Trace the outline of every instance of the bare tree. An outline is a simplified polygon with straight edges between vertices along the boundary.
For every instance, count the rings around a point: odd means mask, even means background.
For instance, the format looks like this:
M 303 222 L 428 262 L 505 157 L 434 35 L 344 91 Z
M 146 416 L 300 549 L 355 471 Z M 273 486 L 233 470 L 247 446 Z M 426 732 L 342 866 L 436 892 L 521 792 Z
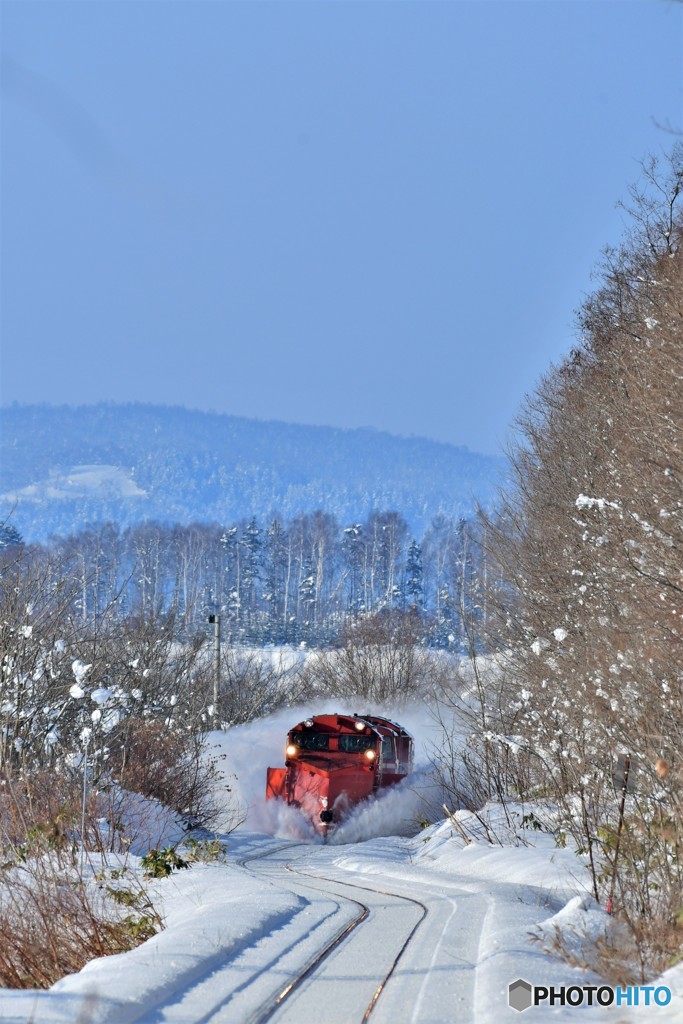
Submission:
M 683 192 L 683 146 L 678 144 L 666 169 L 650 161 L 631 197 L 631 227 L 621 247 L 605 251 L 598 287 L 579 312 L 580 343 L 568 359 L 545 376 L 519 416 L 517 442 L 510 453 L 514 484 L 503 497 L 496 515 L 485 517 L 489 620 L 517 690 L 510 700 L 526 748 L 537 761 L 536 784 L 560 803 L 566 825 L 589 855 L 596 898 L 614 893 L 639 942 L 644 964 L 662 963 L 655 934 L 670 935 L 680 905 L 683 820 L 673 781 L 680 778 L 678 764 L 683 744 L 683 659 L 680 636 L 683 596 L 680 567 L 683 562 L 683 281 L 681 199 Z M 630 793 L 623 803 L 616 779 L 625 756 L 630 760 Z M 667 765 L 664 777 L 654 766 Z

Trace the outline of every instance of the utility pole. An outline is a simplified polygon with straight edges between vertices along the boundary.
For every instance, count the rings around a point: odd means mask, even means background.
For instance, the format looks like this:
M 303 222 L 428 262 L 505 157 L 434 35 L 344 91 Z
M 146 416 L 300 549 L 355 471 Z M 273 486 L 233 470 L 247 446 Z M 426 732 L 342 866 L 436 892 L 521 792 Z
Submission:
M 83 768 L 83 784 L 82 805 L 81 828 L 80 874 L 82 879 L 84 865 L 86 838 L 86 821 L 87 793 L 88 789 L 87 784 L 88 754 L 88 750 L 90 731 L 83 730 L 81 734 L 81 739 L 84 739 Z
M 220 680 L 220 614 L 211 614 L 208 619 L 209 623 L 214 625 L 214 673 L 213 696 L 213 717 L 217 720 L 218 714 L 219 684 Z

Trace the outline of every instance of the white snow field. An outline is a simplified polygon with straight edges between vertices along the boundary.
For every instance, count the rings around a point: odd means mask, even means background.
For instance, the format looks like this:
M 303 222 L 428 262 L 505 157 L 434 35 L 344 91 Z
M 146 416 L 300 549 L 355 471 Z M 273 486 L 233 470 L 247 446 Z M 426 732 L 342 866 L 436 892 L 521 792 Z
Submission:
M 586 867 L 571 849 L 556 849 L 552 835 L 529 831 L 526 845 L 491 845 L 468 812 L 458 812 L 458 820 L 472 840 L 468 844 L 450 819 L 410 836 L 389 833 L 417 831 L 414 821 L 424 780 L 417 776 L 355 814 L 325 846 L 294 810 L 263 801 L 264 760 L 277 765 L 287 726 L 299 720 L 296 708 L 270 722 L 253 723 L 214 737 L 239 775 L 237 798 L 250 806 L 246 823 L 225 837 L 227 862 L 200 864 L 149 884 L 153 901 L 164 917 L 165 929 L 133 951 L 91 962 L 79 973 L 63 979 L 47 991 L 0 991 L 0 1021 L 27 1024 L 296 1024 L 362 1024 L 493 1024 L 507 1020 L 683 1024 L 683 971 L 676 967 L 639 995 L 639 1005 L 531 1006 L 522 1013 L 508 1005 L 508 986 L 519 979 L 536 986 L 603 986 L 602 978 L 553 958 L 530 934 L 552 936 L 555 927 L 579 947 L 580 935 L 604 931 L 611 921 L 588 896 Z M 400 717 L 418 733 L 420 715 Z M 655 1005 L 654 996 L 665 999 L 665 988 L 672 993 L 667 1005 Z

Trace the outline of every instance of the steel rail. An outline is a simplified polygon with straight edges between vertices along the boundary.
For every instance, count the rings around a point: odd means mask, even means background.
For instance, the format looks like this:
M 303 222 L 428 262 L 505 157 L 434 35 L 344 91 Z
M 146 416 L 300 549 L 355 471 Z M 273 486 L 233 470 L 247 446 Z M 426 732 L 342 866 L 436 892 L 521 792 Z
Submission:
M 269 1007 L 264 1011 L 260 1011 L 250 1019 L 249 1024 L 264 1024 L 272 1017 L 282 1004 L 315 970 L 352 931 L 368 917 L 370 910 L 366 905 L 346 897 L 342 897 L 348 902 L 356 903 L 361 909 L 361 913 L 338 933 L 331 942 L 327 944 L 321 952 L 315 956 L 301 972 L 295 976 L 281 992 L 271 1001 Z
M 400 949 L 393 959 L 388 971 L 378 986 L 361 1020 L 368 1021 L 388 981 L 393 974 L 399 962 L 417 930 L 423 922 L 429 912 L 427 906 L 419 900 L 375 887 L 362 886 L 316 875 L 309 875 L 309 877 L 331 882 L 335 884 L 348 885 L 356 889 L 384 895 L 416 905 L 421 909 L 422 913 L 411 929 Z M 287 869 L 305 877 L 307 873 L 293 868 L 287 864 Z
M 370 910 L 365 904 L 342 895 L 341 899 L 348 903 L 353 903 L 360 909 L 360 913 L 350 922 L 343 926 L 329 942 L 307 964 L 275 997 L 269 1000 L 267 1006 L 261 1008 L 249 1018 L 246 1024 L 265 1024 L 277 1011 L 282 1004 L 303 982 L 333 951 L 352 931 L 368 917 Z M 291 848 L 292 844 L 288 843 L 279 847 L 257 854 L 240 858 L 238 864 L 248 870 L 245 865 L 251 861 L 265 859 L 272 855 Z M 285 865 L 285 869 L 304 877 L 304 873 L 292 869 L 291 862 Z

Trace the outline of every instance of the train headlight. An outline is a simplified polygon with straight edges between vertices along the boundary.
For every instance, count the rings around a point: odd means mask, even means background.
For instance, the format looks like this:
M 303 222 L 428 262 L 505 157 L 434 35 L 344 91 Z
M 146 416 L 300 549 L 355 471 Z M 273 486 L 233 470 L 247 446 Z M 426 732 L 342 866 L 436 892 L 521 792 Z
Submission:
M 360 721 L 356 721 L 355 724 L 355 729 L 359 731 L 359 732 L 363 732 L 365 730 L 366 726 L 364 722 Z
M 286 748 L 285 754 L 289 757 L 293 757 L 297 755 L 298 747 L 290 743 Z
M 368 749 L 365 753 L 365 757 L 370 763 L 376 759 L 376 751 L 372 749 Z

